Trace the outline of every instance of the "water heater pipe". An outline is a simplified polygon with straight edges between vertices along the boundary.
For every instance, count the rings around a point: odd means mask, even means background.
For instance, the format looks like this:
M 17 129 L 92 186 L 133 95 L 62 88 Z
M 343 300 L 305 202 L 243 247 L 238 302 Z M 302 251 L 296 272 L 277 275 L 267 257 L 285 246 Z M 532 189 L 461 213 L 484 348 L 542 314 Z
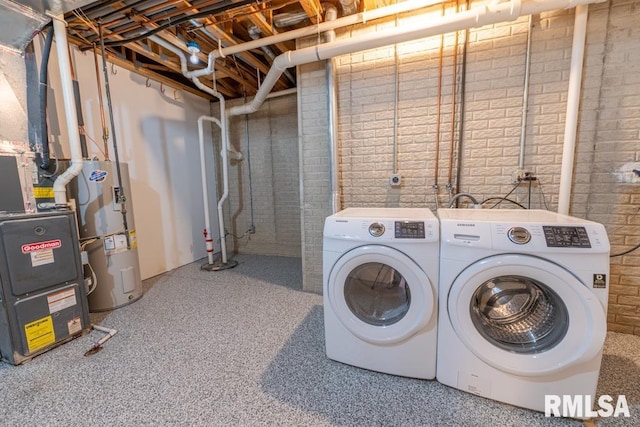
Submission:
M 63 172 L 54 182 L 53 186 L 54 196 L 56 207 L 64 208 L 68 206 L 67 194 L 66 187 L 68 183 L 82 171 L 83 165 L 82 153 L 73 85 L 68 43 L 66 31 L 66 23 L 62 15 L 52 16 L 53 25 L 60 72 L 61 86 L 63 100 L 65 111 L 71 158 L 70 167 Z
M 576 8 L 575 15 L 575 20 L 573 32 L 573 39 L 569 80 L 568 97 L 566 109 L 565 129 L 564 136 L 562 161 L 559 192 L 558 213 L 565 214 L 569 214 L 569 209 L 572 185 L 572 180 L 578 119 L 580 95 L 586 38 L 588 11 L 588 5 L 580 5 Z

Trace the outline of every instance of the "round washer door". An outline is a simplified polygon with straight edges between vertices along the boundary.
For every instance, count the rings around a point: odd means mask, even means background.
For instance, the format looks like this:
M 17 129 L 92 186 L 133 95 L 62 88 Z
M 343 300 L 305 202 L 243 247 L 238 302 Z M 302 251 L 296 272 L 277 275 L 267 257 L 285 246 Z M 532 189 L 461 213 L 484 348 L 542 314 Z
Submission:
M 367 342 L 378 344 L 389 344 L 403 341 L 424 327 L 435 314 L 435 296 L 433 288 L 426 274 L 411 258 L 399 251 L 388 246 L 368 245 L 356 248 L 344 254 L 335 264 L 330 273 L 326 298 L 340 322 L 355 336 Z
M 577 277 L 555 263 L 534 256 L 514 254 L 492 256 L 476 262 L 465 269 L 454 281 L 449 292 L 447 304 L 448 315 L 455 332 L 469 350 L 486 363 L 501 371 L 523 376 L 536 376 L 553 374 L 570 366 L 592 359 L 602 349 L 606 333 L 606 314 L 600 302 Z

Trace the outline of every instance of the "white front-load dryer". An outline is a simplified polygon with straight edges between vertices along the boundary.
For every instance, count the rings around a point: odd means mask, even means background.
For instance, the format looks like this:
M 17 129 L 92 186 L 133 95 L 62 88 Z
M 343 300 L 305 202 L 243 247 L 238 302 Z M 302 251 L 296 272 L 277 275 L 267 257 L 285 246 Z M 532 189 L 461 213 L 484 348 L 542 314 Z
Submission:
M 495 400 L 539 411 L 545 411 L 545 395 L 590 396 L 594 402 L 606 331 L 606 320 L 610 247 L 604 227 L 600 224 L 543 210 L 438 209 L 441 228 L 439 326 L 437 380 L 443 384 Z
M 323 251 L 324 311 L 326 353 L 330 359 L 369 370 L 414 378 L 431 379 L 435 378 L 437 333 L 437 298 L 439 238 L 438 218 L 428 209 L 408 208 L 349 208 L 327 218 L 324 227 Z

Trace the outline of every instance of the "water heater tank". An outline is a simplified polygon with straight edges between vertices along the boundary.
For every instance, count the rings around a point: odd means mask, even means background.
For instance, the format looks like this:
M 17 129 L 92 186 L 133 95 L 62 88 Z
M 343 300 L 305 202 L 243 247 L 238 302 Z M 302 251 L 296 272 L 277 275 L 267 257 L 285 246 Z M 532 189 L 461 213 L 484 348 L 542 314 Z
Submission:
M 97 281 L 96 287 L 89 295 L 89 309 L 93 312 L 111 310 L 135 301 L 142 296 L 142 287 L 139 264 L 138 252 L 127 163 L 120 163 L 120 175 L 122 182 L 118 182 L 117 163 L 109 161 L 85 161 L 81 173 L 72 180 L 70 187 L 71 197 L 76 198 L 80 238 L 83 243 L 87 242 L 85 249 L 88 253 L 89 263 L 95 274 Z M 122 196 L 124 190 L 125 201 L 124 206 L 127 225 L 127 231 L 124 226 Z

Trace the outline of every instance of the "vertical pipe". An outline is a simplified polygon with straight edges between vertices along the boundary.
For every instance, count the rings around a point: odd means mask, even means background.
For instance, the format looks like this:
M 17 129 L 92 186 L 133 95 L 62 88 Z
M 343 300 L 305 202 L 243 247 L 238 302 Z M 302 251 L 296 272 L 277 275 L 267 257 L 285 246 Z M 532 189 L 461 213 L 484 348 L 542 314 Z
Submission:
M 532 15 L 529 15 L 528 23 L 527 42 L 525 65 L 525 70 L 522 106 L 521 126 L 520 145 L 518 168 L 519 171 L 524 171 L 524 160 L 526 136 L 526 126 L 528 109 L 529 89 L 530 66 L 532 35 Z
M 331 193 L 332 213 L 338 212 L 341 208 L 339 185 L 339 165 L 337 111 L 337 95 L 335 62 L 335 58 L 328 58 L 326 65 L 327 99 L 328 105 L 328 128 L 330 164 L 330 179 Z M 337 19 L 337 10 L 335 6 L 327 3 L 325 17 L 325 22 L 329 22 Z M 324 33 L 326 42 L 333 42 L 335 39 L 335 31 L 331 30 Z
M 98 51 L 96 46 L 94 44 L 94 63 L 98 87 L 98 96 L 99 100 L 100 112 L 102 131 L 103 147 L 104 151 L 105 161 L 109 161 L 109 150 L 108 145 L 109 133 L 108 129 L 106 125 L 104 109 L 104 103 L 102 93 L 102 85 L 100 75 L 98 60 Z
M 568 214 L 569 210 L 571 191 L 577 129 L 577 125 L 579 109 L 580 93 L 586 36 L 588 12 L 588 5 L 577 5 L 575 12 L 575 17 L 568 92 L 562 162 L 559 193 L 558 212 L 564 214 Z
M 103 72 L 105 83 L 105 93 L 106 95 L 110 121 L 112 142 L 117 178 L 120 189 L 117 202 L 121 205 L 122 220 L 125 236 L 127 243 L 127 247 L 129 250 L 131 246 L 127 217 L 127 212 L 125 203 L 126 197 L 121 174 L 121 170 L 115 131 L 115 123 L 113 114 L 108 73 L 106 61 L 105 48 L 102 28 L 102 24 L 98 25 L 103 67 Z
M 203 197 L 205 221 L 205 228 L 207 235 L 211 235 L 210 222 L 208 192 L 206 168 L 206 160 L 204 148 L 204 140 L 203 121 L 210 121 L 216 123 L 221 128 L 222 126 L 219 120 L 213 117 L 207 116 L 201 116 L 198 120 L 199 144 L 201 173 L 203 192 Z M 213 248 L 207 247 L 208 264 L 213 264 Z M 225 151 L 224 146 L 221 150 Z
M 68 42 L 66 32 L 66 23 L 62 15 L 53 17 L 53 27 L 59 64 L 62 91 L 71 155 L 70 167 L 56 179 L 53 186 L 55 202 L 56 206 L 66 208 L 68 203 L 66 191 L 66 185 L 81 172 L 83 166 L 83 162 L 75 102 L 75 98 L 71 76 L 71 63 L 68 48 Z

